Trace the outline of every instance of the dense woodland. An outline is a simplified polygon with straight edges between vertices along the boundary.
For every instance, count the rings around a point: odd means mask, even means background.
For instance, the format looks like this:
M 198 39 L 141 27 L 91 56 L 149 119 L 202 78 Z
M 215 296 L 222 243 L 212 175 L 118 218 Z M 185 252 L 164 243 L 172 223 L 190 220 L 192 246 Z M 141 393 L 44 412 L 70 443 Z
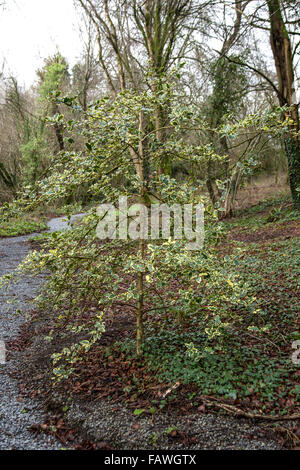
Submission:
M 36 83 L 26 90 L 3 68 L 1 77 L 0 124 L 0 194 L 3 236 L 37 230 L 42 218 L 54 214 L 88 213 L 72 230 L 37 236 L 33 250 L 14 273 L 1 278 L 3 287 L 25 273 L 50 273 L 48 282 L 36 301 L 41 316 L 49 327 L 45 335 L 51 350 L 42 379 L 80 397 L 110 397 L 131 407 L 136 416 L 157 414 L 172 409 L 225 410 L 230 413 L 269 420 L 282 416 L 299 419 L 299 364 L 291 361 L 292 343 L 299 339 L 299 253 L 300 167 L 299 89 L 300 69 L 300 0 L 75 0 L 81 26 L 82 50 L 77 64 L 72 68 L 60 52 L 45 58 L 43 67 L 36 72 Z M 205 205 L 205 242 L 202 250 L 186 251 L 184 240 L 116 240 L 99 241 L 96 234 L 100 203 L 116 203 L 125 194 L 133 203 L 201 204 Z M 281 431 L 282 445 L 299 446 L 299 430 Z

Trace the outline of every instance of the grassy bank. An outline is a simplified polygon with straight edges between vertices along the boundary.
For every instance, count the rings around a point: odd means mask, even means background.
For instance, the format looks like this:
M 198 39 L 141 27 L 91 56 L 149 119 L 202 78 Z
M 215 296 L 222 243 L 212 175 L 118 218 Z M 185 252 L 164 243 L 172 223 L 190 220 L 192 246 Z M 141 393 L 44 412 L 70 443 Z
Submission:
M 46 229 L 47 227 L 46 221 L 45 217 L 32 216 L 28 215 L 25 215 L 18 218 L 10 219 L 9 221 L 1 222 L 0 220 L 0 238 L 9 237 L 13 237 L 30 234 L 35 232 L 39 232 Z

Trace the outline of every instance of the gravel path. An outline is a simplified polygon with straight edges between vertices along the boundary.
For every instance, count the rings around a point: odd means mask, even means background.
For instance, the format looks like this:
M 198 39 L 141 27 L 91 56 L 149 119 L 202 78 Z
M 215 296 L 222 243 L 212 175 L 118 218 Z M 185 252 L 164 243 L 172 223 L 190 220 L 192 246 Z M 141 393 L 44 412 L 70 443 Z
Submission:
M 61 449 L 61 444 L 53 438 L 43 434 L 35 435 L 27 429 L 33 424 L 43 422 L 44 416 L 39 400 L 27 399 L 19 400 L 18 382 L 9 375 L 18 363 L 18 352 L 10 352 L 5 365 L 1 364 L 3 357 L 3 343 L 11 340 L 17 336 L 21 326 L 25 321 L 30 312 L 32 305 L 32 299 L 36 296 L 43 281 L 43 276 L 32 278 L 26 276 L 7 290 L 0 291 L 0 451 L 13 449 L 22 450 Z M 0 276 L 10 273 L 19 265 L 30 250 L 28 239 L 34 235 L 30 235 L 12 238 L 0 239 Z M 50 231 L 67 229 L 68 225 L 64 218 L 51 219 L 48 225 Z M 13 298 L 12 304 L 6 302 Z
M 153 417 L 135 417 L 130 409 L 103 399 L 97 401 L 86 403 L 74 401 L 67 414 L 69 424 L 79 427 L 91 442 L 109 442 L 115 449 L 137 450 L 141 449 L 146 450 L 162 449 L 167 450 L 274 450 L 280 449 L 277 443 L 270 439 L 266 438 L 260 427 L 249 420 L 223 415 L 193 413 L 182 416 L 177 416 L 172 413 L 159 414 Z M 170 437 L 169 430 L 178 430 L 178 437 Z M 180 432 L 185 436 L 184 441 L 180 440 Z

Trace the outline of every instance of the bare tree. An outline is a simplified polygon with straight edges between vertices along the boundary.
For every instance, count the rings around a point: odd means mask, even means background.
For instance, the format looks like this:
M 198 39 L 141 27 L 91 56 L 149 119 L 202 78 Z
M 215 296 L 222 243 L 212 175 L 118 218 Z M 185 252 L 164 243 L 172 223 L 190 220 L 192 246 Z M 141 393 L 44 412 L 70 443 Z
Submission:
M 210 123 L 212 130 L 220 125 L 223 118 L 232 102 L 237 100 L 233 95 L 238 90 L 232 90 L 231 83 L 236 83 L 233 68 L 231 71 L 226 62 L 226 58 L 244 31 L 243 24 L 243 14 L 250 0 L 243 1 L 239 0 L 234 0 L 234 18 L 231 25 L 227 25 L 224 20 L 223 29 L 224 27 L 221 50 L 218 52 L 219 56 L 213 65 L 213 86 L 211 104 L 211 116 Z M 208 161 L 207 170 L 207 187 L 212 203 L 215 205 L 221 196 L 221 192 L 215 182 L 217 176 L 220 172 L 211 161 Z M 229 149 L 226 136 L 222 136 L 218 143 L 222 153 L 228 157 L 225 163 L 225 172 L 228 173 L 229 163 L 230 162 Z M 229 185 L 226 198 L 225 207 L 225 215 L 231 211 L 233 202 L 233 195 L 232 186 L 229 179 Z M 226 4 L 224 7 L 224 18 L 227 18 L 226 9 Z M 216 140 L 215 135 L 211 134 L 212 143 Z M 238 98 L 241 99 L 241 94 Z
M 95 36 L 95 32 L 90 18 L 84 18 L 84 30 L 81 30 L 81 37 L 84 47 L 81 59 L 72 69 L 73 83 L 73 88 L 78 96 L 79 102 L 85 112 L 88 106 L 88 103 L 91 98 L 90 94 L 101 86 L 104 78 L 99 68 L 99 63 L 98 65 L 95 49 L 95 44 L 96 40 Z
M 158 92 L 159 80 L 182 56 L 190 37 L 182 32 L 190 15 L 192 0 L 171 0 L 167 1 L 155 0 L 147 0 L 142 3 L 136 1 L 122 0 L 77 0 L 96 28 L 97 34 L 99 57 L 99 62 L 105 74 L 111 92 L 114 97 L 118 91 L 129 89 L 143 89 L 148 86 L 152 86 L 152 91 Z M 167 111 L 158 105 L 155 111 L 155 124 L 157 141 L 162 142 L 164 138 L 164 128 L 166 127 Z M 158 169 L 159 174 L 169 172 L 169 162 L 164 158 Z M 153 79 L 149 80 L 146 74 L 150 67 Z M 132 155 L 133 159 L 137 157 Z

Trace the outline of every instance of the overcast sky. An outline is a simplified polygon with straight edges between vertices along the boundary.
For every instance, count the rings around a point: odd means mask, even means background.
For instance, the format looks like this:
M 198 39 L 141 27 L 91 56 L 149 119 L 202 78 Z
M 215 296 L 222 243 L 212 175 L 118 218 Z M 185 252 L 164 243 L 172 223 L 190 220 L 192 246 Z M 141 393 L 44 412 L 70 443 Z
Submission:
M 82 49 L 78 32 L 78 17 L 72 0 L 7 0 L 7 5 L 4 10 L 0 10 L 0 68 L 5 58 L 5 74 L 12 73 L 18 77 L 20 84 L 28 86 L 36 79 L 35 71 L 43 65 L 43 59 L 59 50 L 69 61 L 72 66 L 80 54 Z

